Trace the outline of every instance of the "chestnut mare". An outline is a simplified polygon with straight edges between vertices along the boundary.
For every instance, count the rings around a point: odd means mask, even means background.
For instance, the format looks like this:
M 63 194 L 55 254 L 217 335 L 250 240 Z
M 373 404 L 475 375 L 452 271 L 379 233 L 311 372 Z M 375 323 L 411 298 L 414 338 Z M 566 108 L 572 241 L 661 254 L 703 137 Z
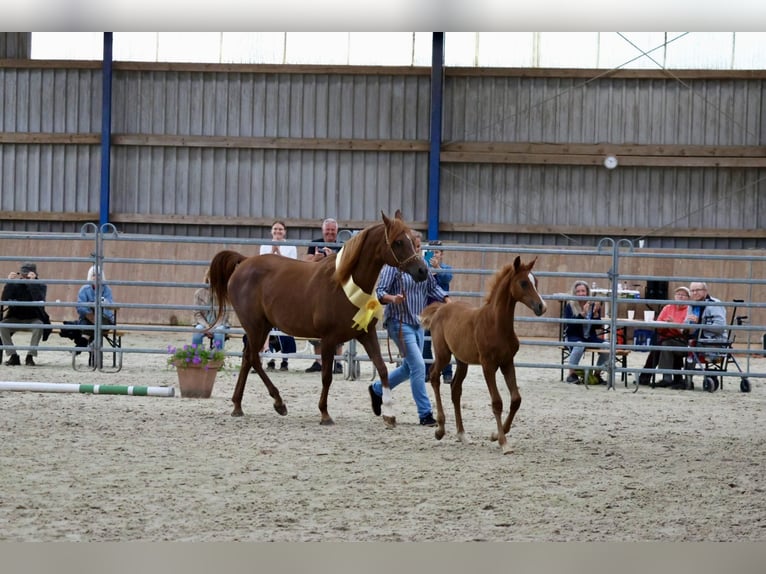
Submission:
M 241 405 L 248 374 L 253 366 L 274 400 L 274 408 L 281 415 L 287 415 L 287 409 L 278 391 L 264 370 L 259 354 L 273 326 L 293 336 L 321 340 L 322 377 L 322 391 L 319 404 L 322 425 L 334 425 L 327 408 L 329 390 L 332 382 L 335 350 L 337 345 L 355 338 L 362 344 L 381 377 L 384 386 L 388 387 L 387 369 L 382 357 L 375 327 L 381 308 L 373 292 L 382 266 L 388 264 L 408 273 L 417 281 L 426 280 L 428 271 L 426 265 L 415 249 L 411 237 L 412 231 L 401 218 L 401 213 L 398 209 L 393 220 L 382 214 L 383 222 L 367 227 L 349 239 L 338 254 L 333 254 L 318 262 L 308 262 L 270 254 L 247 257 L 237 252 L 226 250 L 215 255 L 210 266 L 210 288 L 219 304 L 217 320 L 221 320 L 224 305 L 230 302 L 247 334 L 248 339 L 232 400 L 234 404 L 233 416 L 243 416 Z
M 505 455 L 511 452 L 506 437 L 521 402 L 516 380 L 514 357 L 519 348 L 519 341 L 514 331 L 514 314 L 517 301 L 521 302 L 539 316 L 546 312 L 547 307 L 537 291 L 537 280 L 531 272 L 536 260 L 523 265 L 517 256 L 514 262 L 505 266 L 495 275 L 484 304 L 477 309 L 462 302 L 445 303 L 432 303 L 423 310 L 421 317 L 423 327 L 431 331 L 434 361 L 430 370 L 430 380 L 436 399 L 438 425 L 434 436 L 440 440 L 445 434 L 445 417 L 440 394 L 440 374 L 454 354 L 457 366 L 451 385 L 451 396 L 455 413 L 458 439 L 464 442 L 465 438 L 460 405 L 462 386 L 469 364 L 480 364 L 491 396 L 492 408 L 497 424 L 497 431 L 492 433 L 492 440 L 497 440 Z M 497 389 L 496 374 L 498 367 L 502 373 L 511 395 L 510 411 L 505 421 L 501 423 L 502 399 Z

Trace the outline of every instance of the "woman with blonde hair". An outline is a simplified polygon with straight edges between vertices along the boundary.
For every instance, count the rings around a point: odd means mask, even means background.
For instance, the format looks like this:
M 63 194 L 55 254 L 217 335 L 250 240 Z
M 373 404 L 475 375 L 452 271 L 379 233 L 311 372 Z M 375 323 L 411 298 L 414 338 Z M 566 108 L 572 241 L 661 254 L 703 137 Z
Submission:
M 601 320 L 601 302 L 582 299 L 574 299 L 566 302 L 564 309 L 564 319 L 578 319 Z M 564 340 L 568 342 L 582 342 L 600 344 L 604 342 L 596 333 L 597 325 L 581 323 L 564 323 Z M 575 372 L 585 351 L 586 346 L 571 346 L 569 358 L 569 373 L 566 379 L 566 383 L 581 383 L 580 376 Z M 571 294 L 579 298 L 589 297 L 591 293 L 587 282 L 579 280 L 572 285 Z M 597 367 L 603 367 L 609 359 L 609 352 L 598 352 Z M 596 370 L 596 377 L 599 383 L 603 382 L 600 370 Z

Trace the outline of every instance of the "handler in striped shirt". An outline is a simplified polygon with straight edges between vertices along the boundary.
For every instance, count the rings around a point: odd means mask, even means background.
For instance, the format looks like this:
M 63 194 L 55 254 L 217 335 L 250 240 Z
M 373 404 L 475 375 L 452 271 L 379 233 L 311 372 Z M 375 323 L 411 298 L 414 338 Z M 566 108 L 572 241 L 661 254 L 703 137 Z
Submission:
M 422 354 L 424 342 L 424 330 L 420 324 L 418 317 L 429 299 L 449 303 L 449 296 L 438 284 L 434 275 L 429 272 L 427 279 L 418 283 L 408 274 L 385 264 L 381 271 L 376 292 L 379 301 L 385 306 L 383 326 L 387 329 L 388 334 L 398 347 L 403 360 L 401 365 L 389 373 L 389 383 L 391 390 L 408 379 L 419 416 L 420 424 L 426 426 L 435 426 L 436 422 L 433 417 L 431 403 L 426 389 L 425 378 L 425 362 Z M 378 380 L 368 387 L 375 416 L 381 415 L 382 393 L 382 383 Z M 420 233 L 416 232 L 413 238 L 416 250 L 420 250 Z

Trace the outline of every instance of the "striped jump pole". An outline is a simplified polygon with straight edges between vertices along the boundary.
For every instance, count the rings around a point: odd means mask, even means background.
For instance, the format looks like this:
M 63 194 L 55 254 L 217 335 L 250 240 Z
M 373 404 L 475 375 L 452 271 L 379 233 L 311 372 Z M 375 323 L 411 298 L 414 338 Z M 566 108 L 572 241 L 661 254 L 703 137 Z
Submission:
M 149 396 L 164 397 L 173 397 L 175 393 L 175 387 L 118 385 L 81 384 L 59 383 L 27 382 L 0 382 L 0 391 L 20 391 L 66 393 L 100 394 L 113 395 Z

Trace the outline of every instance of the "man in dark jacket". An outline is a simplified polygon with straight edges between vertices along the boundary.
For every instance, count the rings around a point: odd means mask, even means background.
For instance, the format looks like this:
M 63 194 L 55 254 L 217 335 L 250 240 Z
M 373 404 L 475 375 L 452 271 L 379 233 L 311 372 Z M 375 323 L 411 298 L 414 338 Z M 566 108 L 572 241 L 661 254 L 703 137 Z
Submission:
M 37 355 L 37 347 L 43 335 L 43 325 L 47 316 L 43 305 L 35 306 L 27 306 L 13 305 L 6 303 L 7 307 L 0 323 L 0 337 L 3 345 L 11 348 L 5 349 L 11 355 L 4 365 L 11 366 L 20 365 L 20 359 L 13 346 L 12 333 L 18 331 L 32 331 L 30 346 L 35 348 L 29 350 L 26 356 L 25 365 L 35 365 L 33 357 Z M 18 272 L 11 272 L 7 278 L 23 281 L 18 283 L 7 283 L 3 289 L 1 298 L 3 301 L 44 302 L 47 294 L 47 285 L 38 281 L 37 269 L 35 263 L 24 263 Z M 41 326 L 32 328 L 16 327 L 10 328 L 5 325 L 9 323 L 21 323 Z

